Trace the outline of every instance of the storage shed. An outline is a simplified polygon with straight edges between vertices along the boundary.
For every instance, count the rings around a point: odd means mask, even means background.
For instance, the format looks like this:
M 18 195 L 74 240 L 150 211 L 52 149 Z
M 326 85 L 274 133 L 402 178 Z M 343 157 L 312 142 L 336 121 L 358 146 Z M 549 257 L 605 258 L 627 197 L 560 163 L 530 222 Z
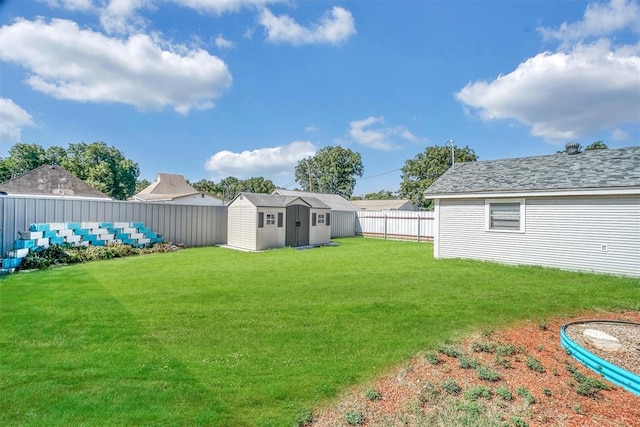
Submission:
M 626 148 L 588 151 L 581 153 L 568 147 L 567 152 L 553 155 L 456 164 L 437 180 L 425 193 L 425 197 L 435 200 L 434 257 L 439 258 L 464 258 L 495 261 L 504 263 L 538 265 L 557 268 L 640 277 L 640 146 Z
M 330 242 L 331 224 L 331 218 L 330 207 L 316 198 L 310 197 L 299 197 L 268 194 L 240 193 L 228 205 L 227 245 L 236 248 L 255 251 L 288 246 L 296 247 L 314 245 L 322 245 Z

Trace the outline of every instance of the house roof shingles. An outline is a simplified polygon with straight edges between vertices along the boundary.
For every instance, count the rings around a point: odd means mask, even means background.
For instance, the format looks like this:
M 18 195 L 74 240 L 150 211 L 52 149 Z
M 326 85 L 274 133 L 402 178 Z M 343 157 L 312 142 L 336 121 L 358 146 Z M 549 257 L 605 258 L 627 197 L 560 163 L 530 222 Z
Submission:
M 0 191 L 3 191 L 10 195 L 54 196 L 61 197 L 112 199 L 110 197 L 70 173 L 60 166 L 47 164 L 41 166 L 13 179 L 0 184 Z
M 428 199 L 443 195 L 483 193 L 536 192 L 572 190 L 617 189 L 640 188 L 640 146 L 625 148 L 587 151 L 583 153 L 570 155 L 565 153 L 552 155 L 461 163 L 450 169 L 431 185 L 424 193 Z

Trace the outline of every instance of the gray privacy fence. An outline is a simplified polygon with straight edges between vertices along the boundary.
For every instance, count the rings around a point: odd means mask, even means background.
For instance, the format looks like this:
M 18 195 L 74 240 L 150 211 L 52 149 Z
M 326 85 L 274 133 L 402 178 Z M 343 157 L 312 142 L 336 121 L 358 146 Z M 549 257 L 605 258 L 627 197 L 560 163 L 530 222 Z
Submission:
M 356 234 L 362 235 L 366 237 L 372 237 L 399 240 L 432 241 L 434 234 L 434 222 L 435 214 L 431 211 L 356 211 L 357 218 L 356 227 Z
M 205 246 L 225 243 L 227 239 L 227 209 L 223 206 L 201 206 L 98 200 L 55 198 L 39 198 L 0 196 L 0 240 L 1 256 L 10 250 L 20 231 L 27 231 L 31 223 L 89 222 L 144 222 L 147 227 L 162 235 L 166 242 L 183 243 L 189 246 Z

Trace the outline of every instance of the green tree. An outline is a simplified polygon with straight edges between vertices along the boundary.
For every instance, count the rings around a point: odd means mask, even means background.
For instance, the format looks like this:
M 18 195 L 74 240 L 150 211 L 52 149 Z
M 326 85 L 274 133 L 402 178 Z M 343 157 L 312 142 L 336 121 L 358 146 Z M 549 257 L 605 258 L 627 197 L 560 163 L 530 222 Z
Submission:
M 295 169 L 295 179 L 297 183 L 301 185 L 303 190 L 324 193 L 338 194 L 348 199 L 352 195 L 356 182 L 356 177 L 360 177 L 364 174 L 364 169 L 360 154 L 338 146 L 323 147 L 313 156 L 299 161 Z
M 202 192 L 211 194 L 222 197 L 222 193 L 220 192 L 220 188 L 213 180 L 202 179 L 190 185 L 197 190 Z
M 5 159 L 1 158 L 0 159 L 0 183 L 10 180 L 12 176 L 10 167 L 8 163 Z
M 146 179 L 140 179 L 142 180 L 137 180 L 136 183 L 135 193 L 133 194 L 137 194 L 138 193 L 150 185 L 151 185 L 151 182 Z
M 16 143 L 9 151 L 9 155 L 5 160 L 5 167 L 10 170 L 11 175 L 9 179 L 16 177 L 48 163 L 48 161 L 45 149 L 39 145 L 26 143 Z
M 393 192 L 386 190 L 381 190 L 375 193 L 368 193 L 364 195 L 364 200 L 392 200 L 397 198 L 394 194 Z
M 424 192 L 428 187 L 451 167 L 451 147 L 434 145 L 426 148 L 424 152 L 418 154 L 415 158 L 407 160 L 402 169 L 402 179 L 399 194 L 400 198 L 407 198 L 411 200 L 413 204 L 419 207 L 427 209 L 431 208 L 432 201 L 424 198 Z M 473 149 L 466 146 L 464 148 L 454 147 L 454 157 L 456 163 L 474 161 L 478 158 Z
M 69 145 L 66 158 L 61 165 L 68 171 L 104 193 L 115 199 L 124 200 L 135 194 L 137 178 L 139 174 L 138 164 L 126 158 L 123 153 L 112 146 L 108 146 L 103 142 L 95 142 L 90 144 L 82 143 Z
M 608 149 L 608 146 L 602 141 L 596 141 L 586 147 L 584 151 L 599 150 L 604 149 Z
M 67 158 L 67 153 L 65 149 L 59 146 L 52 146 L 46 150 L 46 156 L 48 164 L 61 165 L 64 163 Z
M 246 180 L 242 181 L 243 187 L 242 191 L 254 193 L 258 193 L 269 194 L 273 192 L 276 188 L 274 184 L 271 180 L 266 179 L 262 177 L 253 177 Z

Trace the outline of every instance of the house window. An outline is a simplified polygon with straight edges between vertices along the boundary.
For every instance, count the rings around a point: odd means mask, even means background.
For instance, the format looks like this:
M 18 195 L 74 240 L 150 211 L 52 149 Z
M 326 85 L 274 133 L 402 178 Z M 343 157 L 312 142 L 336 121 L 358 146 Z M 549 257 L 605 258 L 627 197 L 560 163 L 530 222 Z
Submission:
M 525 232 L 524 222 L 525 216 L 525 204 L 524 199 L 520 199 L 512 200 L 489 200 L 485 201 L 486 223 L 485 229 L 489 231 L 520 232 Z
M 276 224 L 276 218 L 275 214 L 268 214 L 270 213 L 266 214 L 266 224 L 267 226 Z
M 318 214 L 317 221 L 318 224 L 324 224 L 325 222 L 325 215 L 323 214 Z

